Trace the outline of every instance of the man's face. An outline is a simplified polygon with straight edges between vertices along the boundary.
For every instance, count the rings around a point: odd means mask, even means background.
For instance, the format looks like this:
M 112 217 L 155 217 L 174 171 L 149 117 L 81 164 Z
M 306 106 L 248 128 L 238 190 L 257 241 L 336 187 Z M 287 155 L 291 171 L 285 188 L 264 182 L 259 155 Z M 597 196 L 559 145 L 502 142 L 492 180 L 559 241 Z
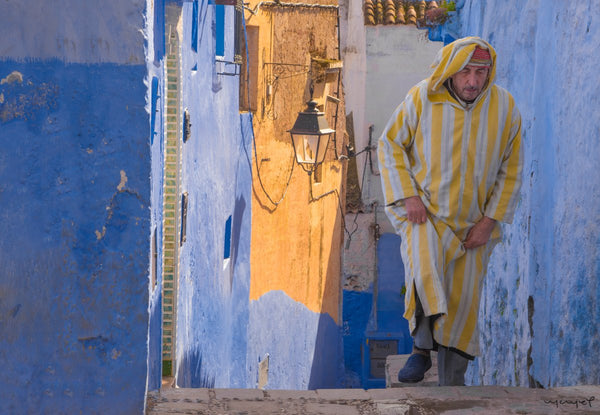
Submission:
M 454 90 L 461 99 L 465 101 L 470 102 L 476 99 L 482 91 L 488 78 L 489 68 L 486 67 L 467 65 L 462 70 L 451 76 L 453 86 Z

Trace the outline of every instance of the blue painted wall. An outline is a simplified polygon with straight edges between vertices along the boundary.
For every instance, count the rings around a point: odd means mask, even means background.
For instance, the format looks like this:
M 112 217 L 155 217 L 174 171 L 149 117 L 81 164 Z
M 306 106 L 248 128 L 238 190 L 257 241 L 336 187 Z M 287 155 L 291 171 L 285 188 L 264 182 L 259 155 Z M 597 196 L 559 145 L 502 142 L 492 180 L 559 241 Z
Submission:
M 146 106 L 147 92 L 143 34 L 145 1 L 109 1 L 100 8 L 62 0 L 47 7 L 46 1 L 24 8 L 21 2 L 10 0 L 2 3 L 0 17 L 0 194 L 1 211 L 0 268 L 0 414 L 43 413 L 133 414 L 143 412 L 147 372 L 148 280 L 150 237 L 150 175 L 149 118 Z
M 191 138 L 182 145 L 182 169 L 181 192 L 188 192 L 187 239 L 180 250 L 180 265 L 177 331 L 177 385 L 184 387 L 228 387 L 257 388 L 259 360 L 269 355 L 269 373 L 266 388 L 304 389 L 337 386 L 342 374 L 340 327 L 327 315 L 312 312 L 280 291 L 268 293 L 256 301 L 249 302 L 252 173 L 251 166 L 253 132 L 251 115 L 239 113 L 239 76 L 225 75 L 236 71 L 234 66 L 224 62 L 215 64 L 215 56 L 223 54 L 224 61 L 233 61 L 234 7 L 224 5 L 224 24 L 214 26 L 217 17 L 216 6 L 206 1 L 182 4 L 182 72 L 183 108 L 187 108 L 191 118 Z M 224 36 L 220 38 L 219 28 L 224 28 Z M 283 318 L 292 313 L 293 319 Z
M 215 40 L 213 29 L 215 5 L 200 0 L 196 8 L 192 2 L 184 2 L 182 6 L 182 30 L 180 34 L 182 59 L 181 80 L 183 95 L 182 107 L 188 109 L 192 126 L 190 139 L 182 145 L 182 165 L 181 192 L 188 192 L 187 239 L 180 249 L 179 288 L 177 316 L 177 385 L 184 387 L 256 387 L 246 367 L 247 329 L 249 316 L 248 303 L 250 270 L 249 261 L 251 214 L 251 165 L 249 159 L 252 132 L 250 115 L 239 114 L 237 76 L 218 75 L 220 68 L 229 71 L 231 67 L 215 66 Z M 226 23 L 229 30 L 225 40 L 226 60 L 233 61 L 233 6 L 226 6 Z M 226 224 L 231 216 L 230 240 L 226 240 Z M 225 245 L 230 246 L 230 258 L 224 259 Z M 197 39 L 197 45 L 191 45 L 192 39 Z
M 377 241 L 377 278 L 366 291 L 356 289 L 352 290 L 347 289 L 343 290 L 343 313 L 344 357 L 345 373 L 343 386 L 354 388 L 358 387 L 369 388 L 385 387 L 385 378 L 374 378 L 370 376 L 370 361 L 369 348 L 367 339 L 382 340 L 396 340 L 398 347 L 392 354 L 407 354 L 411 352 L 412 344 L 407 322 L 402 316 L 404 312 L 404 267 L 400 254 L 400 245 L 401 239 L 398 235 L 390 233 L 383 233 Z
M 471 369 L 470 378 L 473 383 L 542 386 L 596 384 L 600 383 L 600 365 L 594 357 L 600 348 L 600 282 L 600 176 L 598 172 L 600 124 L 598 113 L 600 85 L 596 80 L 600 57 L 596 52 L 600 46 L 600 11 L 593 0 L 566 3 L 510 0 L 502 3 L 482 0 L 472 1 L 466 0 L 459 11 L 462 35 L 479 35 L 491 42 L 498 52 L 497 82 L 512 92 L 522 113 L 525 162 L 522 199 L 513 225 L 505 227 L 504 241 L 494 252 L 484 291 L 481 313 L 483 355 Z
M 363 377 L 362 373 L 363 359 L 362 348 L 365 340 L 367 328 L 371 314 L 373 299 L 372 287 L 368 292 L 349 290 L 343 290 L 343 340 L 344 362 L 345 371 L 343 384 L 342 386 L 348 388 L 358 388 L 363 387 Z M 398 320 L 402 317 L 398 315 Z
M 250 303 L 250 324 L 248 332 L 248 366 L 256 384 L 259 360 L 269 357 L 267 389 L 297 389 L 301 390 L 339 387 L 343 376 L 342 347 L 340 328 L 328 314 L 311 312 L 304 304 L 295 301 L 282 291 L 270 291 L 259 299 Z

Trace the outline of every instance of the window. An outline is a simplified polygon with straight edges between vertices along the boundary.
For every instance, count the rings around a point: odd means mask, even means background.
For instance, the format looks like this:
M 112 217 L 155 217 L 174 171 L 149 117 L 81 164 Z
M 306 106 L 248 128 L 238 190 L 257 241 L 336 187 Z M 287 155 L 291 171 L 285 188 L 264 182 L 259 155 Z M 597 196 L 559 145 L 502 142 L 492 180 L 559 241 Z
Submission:
M 244 38 L 244 33 L 243 0 L 237 0 L 235 5 L 234 38 L 234 62 L 237 64 L 241 64 L 242 60 L 241 53 L 241 44 Z
M 217 3 L 215 7 L 215 25 L 216 29 L 215 44 L 215 55 L 223 60 L 225 57 L 225 5 Z
M 198 42 L 198 0 L 194 0 L 193 2 L 192 11 L 192 20 L 191 43 L 191 47 L 194 52 L 197 52 Z
M 158 89 L 159 83 L 158 78 L 154 76 L 152 79 L 151 88 L 151 130 L 150 128 L 151 136 L 151 143 L 152 145 L 154 140 L 154 136 L 156 133 L 155 129 L 156 121 L 156 115 L 158 108 L 157 102 L 159 97 L 158 93 Z
M 158 65 L 165 53 L 165 7 L 164 0 L 155 0 L 154 5 L 154 36 L 153 40 L 154 48 L 154 63 Z
M 184 109 L 183 126 L 183 141 L 184 143 L 188 141 L 191 136 L 191 125 L 190 115 L 188 109 Z
M 225 224 L 224 246 L 224 259 L 226 260 L 230 258 L 231 256 L 231 240 L 232 220 L 232 216 L 230 215 L 227 220 Z
M 221 60 L 232 61 L 231 63 L 240 64 L 242 59 L 241 52 L 241 45 L 244 39 L 243 18 L 243 0 L 215 0 L 215 56 Z M 231 10 L 228 6 L 234 6 L 234 15 L 233 30 L 228 32 L 227 29 L 227 10 Z M 233 33 L 233 60 L 226 50 L 227 46 L 231 44 L 226 38 L 227 33 Z
M 180 241 L 180 245 L 181 247 L 186 240 L 187 215 L 188 205 L 188 193 L 186 192 L 182 194 L 181 203 L 181 230 Z
M 151 262 L 151 278 L 152 290 L 154 290 L 157 285 L 158 258 L 157 239 L 157 230 L 156 225 L 153 229 L 151 243 L 151 249 L 152 253 Z

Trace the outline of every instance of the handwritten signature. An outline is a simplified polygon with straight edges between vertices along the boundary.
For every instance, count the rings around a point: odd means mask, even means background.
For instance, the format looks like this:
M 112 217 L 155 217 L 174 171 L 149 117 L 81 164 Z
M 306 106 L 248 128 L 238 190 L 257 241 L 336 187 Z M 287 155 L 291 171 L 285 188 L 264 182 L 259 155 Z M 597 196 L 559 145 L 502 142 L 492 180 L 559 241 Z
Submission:
M 557 409 L 559 406 L 574 406 L 578 409 L 580 407 L 586 407 L 586 406 L 591 408 L 592 406 L 591 402 L 595 400 L 595 396 L 589 398 L 579 399 L 566 399 L 548 400 L 544 400 L 544 403 L 556 406 Z

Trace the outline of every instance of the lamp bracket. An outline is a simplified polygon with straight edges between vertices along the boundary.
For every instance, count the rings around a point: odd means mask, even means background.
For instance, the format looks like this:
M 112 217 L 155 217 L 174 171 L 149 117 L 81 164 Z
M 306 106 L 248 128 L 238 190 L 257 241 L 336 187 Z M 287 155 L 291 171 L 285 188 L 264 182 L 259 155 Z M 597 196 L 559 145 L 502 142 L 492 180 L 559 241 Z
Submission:
M 272 78 L 275 80 L 283 79 L 303 74 L 308 73 L 309 66 L 304 64 L 300 64 L 279 62 L 263 62 L 263 68 L 266 66 L 272 66 Z

